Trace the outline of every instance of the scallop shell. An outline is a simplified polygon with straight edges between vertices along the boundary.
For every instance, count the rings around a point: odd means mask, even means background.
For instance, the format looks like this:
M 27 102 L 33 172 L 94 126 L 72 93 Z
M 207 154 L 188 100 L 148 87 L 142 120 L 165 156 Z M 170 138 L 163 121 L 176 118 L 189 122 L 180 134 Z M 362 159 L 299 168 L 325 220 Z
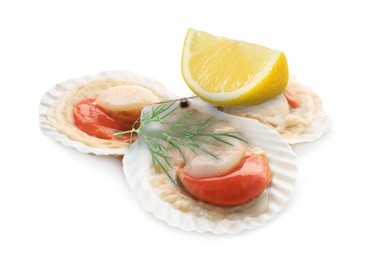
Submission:
M 190 213 L 186 213 L 175 208 L 170 204 L 162 200 L 154 191 L 147 177 L 153 171 L 151 161 L 151 157 L 144 140 L 137 141 L 130 146 L 123 160 L 123 167 L 126 179 L 135 196 L 139 201 L 144 209 L 152 213 L 157 218 L 166 222 L 171 226 L 180 228 L 185 231 L 208 232 L 219 234 L 230 233 L 236 233 L 245 230 L 250 230 L 256 227 L 262 226 L 270 220 L 283 208 L 290 197 L 296 181 L 297 165 L 297 158 L 290 146 L 277 132 L 253 119 L 242 118 L 220 112 L 213 108 L 206 106 L 206 110 L 202 109 L 199 111 L 215 115 L 218 119 L 228 121 L 247 140 L 249 147 L 259 147 L 266 152 L 269 164 L 273 173 L 273 179 L 269 187 L 257 198 L 251 201 L 246 209 L 246 213 L 238 218 L 234 218 L 227 214 L 223 218 L 216 220 L 209 219 L 205 217 L 199 217 Z
M 222 107 L 221 110 L 226 113 L 256 119 L 265 124 L 273 128 L 277 131 L 287 140 L 289 144 L 295 144 L 305 142 L 313 142 L 325 134 L 329 129 L 330 124 L 329 119 L 323 108 L 322 102 L 314 91 L 298 82 L 295 76 L 291 76 L 287 87 L 299 93 L 299 97 L 302 101 L 302 107 L 294 110 L 283 117 L 283 113 L 278 103 L 282 100 L 280 96 L 270 100 L 257 106 L 247 107 Z M 266 120 L 261 113 L 265 109 L 272 109 L 275 115 Z M 268 122 L 270 120 L 273 122 Z
M 68 80 L 60 83 L 56 85 L 44 94 L 41 99 L 39 109 L 39 124 L 42 132 L 51 139 L 68 147 L 72 147 L 83 153 L 88 153 L 98 155 L 109 155 L 120 156 L 125 154 L 128 144 L 126 144 L 122 147 L 111 148 L 107 147 L 95 147 L 84 143 L 79 140 L 74 139 L 62 132 L 50 122 L 49 115 L 50 111 L 57 105 L 58 100 L 62 99 L 65 94 L 69 91 L 77 87 L 94 81 L 107 80 L 113 80 L 144 85 L 155 90 L 167 99 L 172 99 L 176 97 L 173 94 L 169 93 L 163 85 L 154 79 L 127 71 L 105 71 L 100 73 Z M 77 128 L 76 131 L 80 131 Z M 102 143 L 104 141 L 100 139 Z

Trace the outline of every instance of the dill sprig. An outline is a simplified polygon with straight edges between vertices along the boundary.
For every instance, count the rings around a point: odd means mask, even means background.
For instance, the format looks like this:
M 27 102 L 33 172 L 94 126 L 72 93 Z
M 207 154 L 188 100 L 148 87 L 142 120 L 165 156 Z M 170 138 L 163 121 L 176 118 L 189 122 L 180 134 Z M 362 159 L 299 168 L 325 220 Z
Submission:
M 175 183 L 169 172 L 168 168 L 172 169 L 171 158 L 168 154 L 170 147 L 177 150 L 184 161 L 186 160 L 183 149 L 184 147 L 189 149 L 196 154 L 201 151 L 217 159 L 217 156 L 205 148 L 204 144 L 217 146 L 220 144 L 233 145 L 223 138 L 231 138 L 246 142 L 237 132 L 231 132 L 215 133 L 206 131 L 209 127 L 227 121 L 221 120 L 216 120 L 213 116 L 203 120 L 192 112 L 186 112 L 174 121 L 167 120 L 169 116 L 173 115 L 176 110 L 181 108 L 176 104 L 178 100 L 151 106 L 150 111 L 143 110 L 140 118 L 134 124 L 131 130 L 115 133 L 115 135 L 130 134 L 130 143 L 134 133 L 145 140 L 152 157 L 152 161 L 155 171 L 159 173 L 159 167 L 163 170 L 170 180 Z M 152 123 L 158 123 L 166 126 L 160 130 L 146 129 L 145 126 Z M 138 124 L 139 122 L 139 127 L 135 128 Z

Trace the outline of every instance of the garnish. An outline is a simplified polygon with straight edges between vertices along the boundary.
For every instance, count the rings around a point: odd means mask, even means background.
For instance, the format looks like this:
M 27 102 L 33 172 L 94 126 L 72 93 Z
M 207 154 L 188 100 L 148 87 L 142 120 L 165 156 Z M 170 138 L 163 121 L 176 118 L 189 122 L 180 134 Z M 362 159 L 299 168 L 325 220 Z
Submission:
M 177 100 L 167 102 L 152 106 L 150 110 L 143 110 L 140 118 L 134 124 L 131 130 L 115 133 L 115 136 L 130 133 L 131 137 L 130 142 L 132 142 L 132 138 L 134 133 L 145 140 L 152 157 L 152 161 L 155 171 L 158 172 L 160 167 L 173 183 L 175 182 L 168 172 L 168 168 L 172 169 L 172 165 L 170 161 L 171 157 L 166 154 L 170 148 L 176 149 L 184 161 L 186 160 L 183 150 L 183 146 L 189 149 L 195 154 L 199 151 L 204 152 L 217 159 L 217 156 L 202 146 L 205 144 L 216 146 L 222 144 L 233 145 L 223 138 L 231 138 L 246 142 L 237 132 L 233 132 L 213 133 L 204 131 L 208 128 L 218 123 L 227 122 L 223 120 L 217 120 L 212 117 L 205 119 L 200 118 L 192 112 L 187 112 L 182 115 L 175 121 L 169 121 L 167 118 L 179 109 L 185 109 L 189 106 L 188 99 L 182 99 L 179 106 L 175 106 Z M 149 124 L 160 124 L 165 126 L 165 129 L 155 130 L 146 130 L 145 126 Z M 135 128 L 138 124 L 139 122 L 139 127 Z

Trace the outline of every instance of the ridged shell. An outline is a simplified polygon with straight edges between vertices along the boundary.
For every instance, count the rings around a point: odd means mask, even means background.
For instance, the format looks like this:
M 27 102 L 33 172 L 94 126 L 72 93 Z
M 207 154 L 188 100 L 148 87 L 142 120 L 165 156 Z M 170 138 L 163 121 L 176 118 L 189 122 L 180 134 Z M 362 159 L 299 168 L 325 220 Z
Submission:
M 93 147 L 76 140 L 70 138 L 51 125 L 48 116 L 49 111 L 56 105 L 58 98 L 68 91 L 74 88 L 88 83 L 94 81 L 109 79 L 115 80 L 119 80 L 127 82 L 132 82 L 149 86 L 169 99 L 176 97 L 173 94 L 169 93 L 163 85 L 154 79 L 128 71 L 105 71 L 100 73 L 83 77 L 72 79 L 59 83 L 45 93 L 41 99 L 39 109 L 39 124 L 42 132 L 52 140 L 59 142 L 66 146 L 74 148 L 83 153 L 89 153 L 97 155 L 111 155 L 120 156 L 125 154 L 128 144 L 121 148 L 105 148 Z
M 249 210 L 253 211 L 251 217 L 246 214 L 239 219 L 230 219 L 225 216 L 222 220 L 213 221 L 205 218 L 201 218 L 189 213 L 185 213 L 176 209 L 170 204 L 165 202 L 154 192 L 147 179 L 148 174 L 152 171 L 151 161 L 151 157 L 144 140 L 134 143 L 129 149 L 123 159 L 123 165 L 124 171 L 127 181 L 135 196 L 146 210 L 153 213 L 157 218 L 166 222 L 171 226 L 180 228 L 185 231 L 210 232 L 218 234 L 229 233 L 236 233 L 245 230 L 249 230 L 263 225 L 271 219 L 283 208 L 290 197 L 296 181 L 297 167 L 297 157 L 290 146 L 277 132 L 255 120 L 233 116 L 217 111 L 211 111 L 217 118 L 228 121 L 247 140 L 249 147 L 258 147 L 267 153 L 267 158 L 273 174 L 273 179 L 268 189 L 257 198 L 254 202 L 250 202 Z M 206 110 L 201 109 L 202 112 Z
M 267 124 L 267 119 L 263 118 L 262 114 L 262 110 L 271 108 L 276 112 L 274 117 L 272 120 L 274 125 L 269 127 L 274 127 L 287 140 L 289 144 L 294 144 L 306 142 L 312 142 L 323 136 L 328 131 L 330 126 L 329 119 L 323 108 L 322 101 L 314 91 L 300 83 L 298 81 L 295 76 L 291 76 L 287 88 L 293 91 L 291 92 L 298 91 L 302 102 L 302 107 L 291 111 L 287 116 L 281 117 L 283 111 L 277 111 L 278 108 L 277 103 L 279 99 L 276 98 L 262 104 L 251 107 L 224 107 L 220 109 L 224 112 L 235 115 L 253 118 L 260 120 L 260 122 Z M 291 118 L 299 118 L 301 123 L 294 126 L 289 124 Z M 294 134 L 291 130 L 295 130 Z

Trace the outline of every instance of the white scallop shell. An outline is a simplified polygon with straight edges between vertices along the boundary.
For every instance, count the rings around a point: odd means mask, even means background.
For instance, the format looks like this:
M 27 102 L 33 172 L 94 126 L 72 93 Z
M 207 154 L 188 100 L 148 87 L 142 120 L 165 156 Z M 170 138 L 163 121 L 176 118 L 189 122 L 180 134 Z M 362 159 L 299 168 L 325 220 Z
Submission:
M 283 137 L 287 140 L 289 144 L 295 144 L 305 142 L 312 142 L 323 136 L 328 131 L 330 126 L 329 119 L 323 108 L 322 102 L 314 91 L 298 82 L 295 76 L 290 76 L 288 86 L 288 88 L 303 92 L 301 97 L 302 99 L 302 107 L 289 112 L 287 116 L 284 116 L 279 104 L 281 95 L 280 96 L 258 105 L 247 107 L 225 107 L 221 109 L 223 112 L 235 115 L 254 118 L 259 120 L 267 125 L 267 119 L 263 118 L 263 112 L 266 110 L 272 109 L 275 115 L 271 117 L 272 121 L 277 122 L 276 128 L 277 132 L 279 126 L 282 131 L 282 126 L 286 124 L 288 119 L 292 116 L 308 123 L 307 127 L 301 124 L 295 128 L 296 133 L 292 135 L 289 131 L 285 131 L 284 133 L 280 132 Z
M 102 148 L 89 146 L 79 141 L 73 140 L 66 135 L 57 130 L 54 126 L 51 125 L 48 119 L 48 113 L 52 107 L 56 106 L 57 99 L 63 95 L 66 92 L 74 88 L 95 80 L 100 80 L 109 79 L 118 80 L 140 84 L 144 84 L 151 87 L 168 98 L 174 98 L 173 94 L 169 93 L 163 85 L 154 79 L 127 71 L 105 71 L 96 74 L 73 79 L 62 82 L 56 85 L 44 94 L 41 99 L 39 109 L 39 124 L 42 132 L 52 140 L 59 142 L 68 147 L 72 147 L 83 153 L 89 153 L 97 155 L 111 155 L 120 156 L 125 154 L 127 147 L 119 148 Z
M 147 176 L 152 170 L 151 161 L 151 157 L 144 140 L 137 141 L 130 146 L 123 160 L 123 168 L 128 184 L 144 209 L 154 214 L 157 218 L 166 222 L 173 227 L 178 227 L 185 231 L 210 232 L 218 234 L 229 233 L 236 233 L 245 230 L 249 230 L 263 225 L 275 216 L 286 204 L 291 194 L 296 181 L 297 167 L 297 158 L 290 146 L 277 132 L 255 120 L 238 117 L 212 110 L 212 114 L 216 114 L 217 118 L 230 122 L 233 127 L 242 134 L 247 141 L 250 147 L 259 147 L 266 152 L 269 164 L 273 173 L 273 179 L 269 188 L 256 199 L 254 203 L 250 202 L 247 212 L 252 214 L 246 214 L 239 219 L 234 219 L 226 218 L 214 221 L 175 209 L 172 205 L 162 200 L 153 190 L 148 181 Z

